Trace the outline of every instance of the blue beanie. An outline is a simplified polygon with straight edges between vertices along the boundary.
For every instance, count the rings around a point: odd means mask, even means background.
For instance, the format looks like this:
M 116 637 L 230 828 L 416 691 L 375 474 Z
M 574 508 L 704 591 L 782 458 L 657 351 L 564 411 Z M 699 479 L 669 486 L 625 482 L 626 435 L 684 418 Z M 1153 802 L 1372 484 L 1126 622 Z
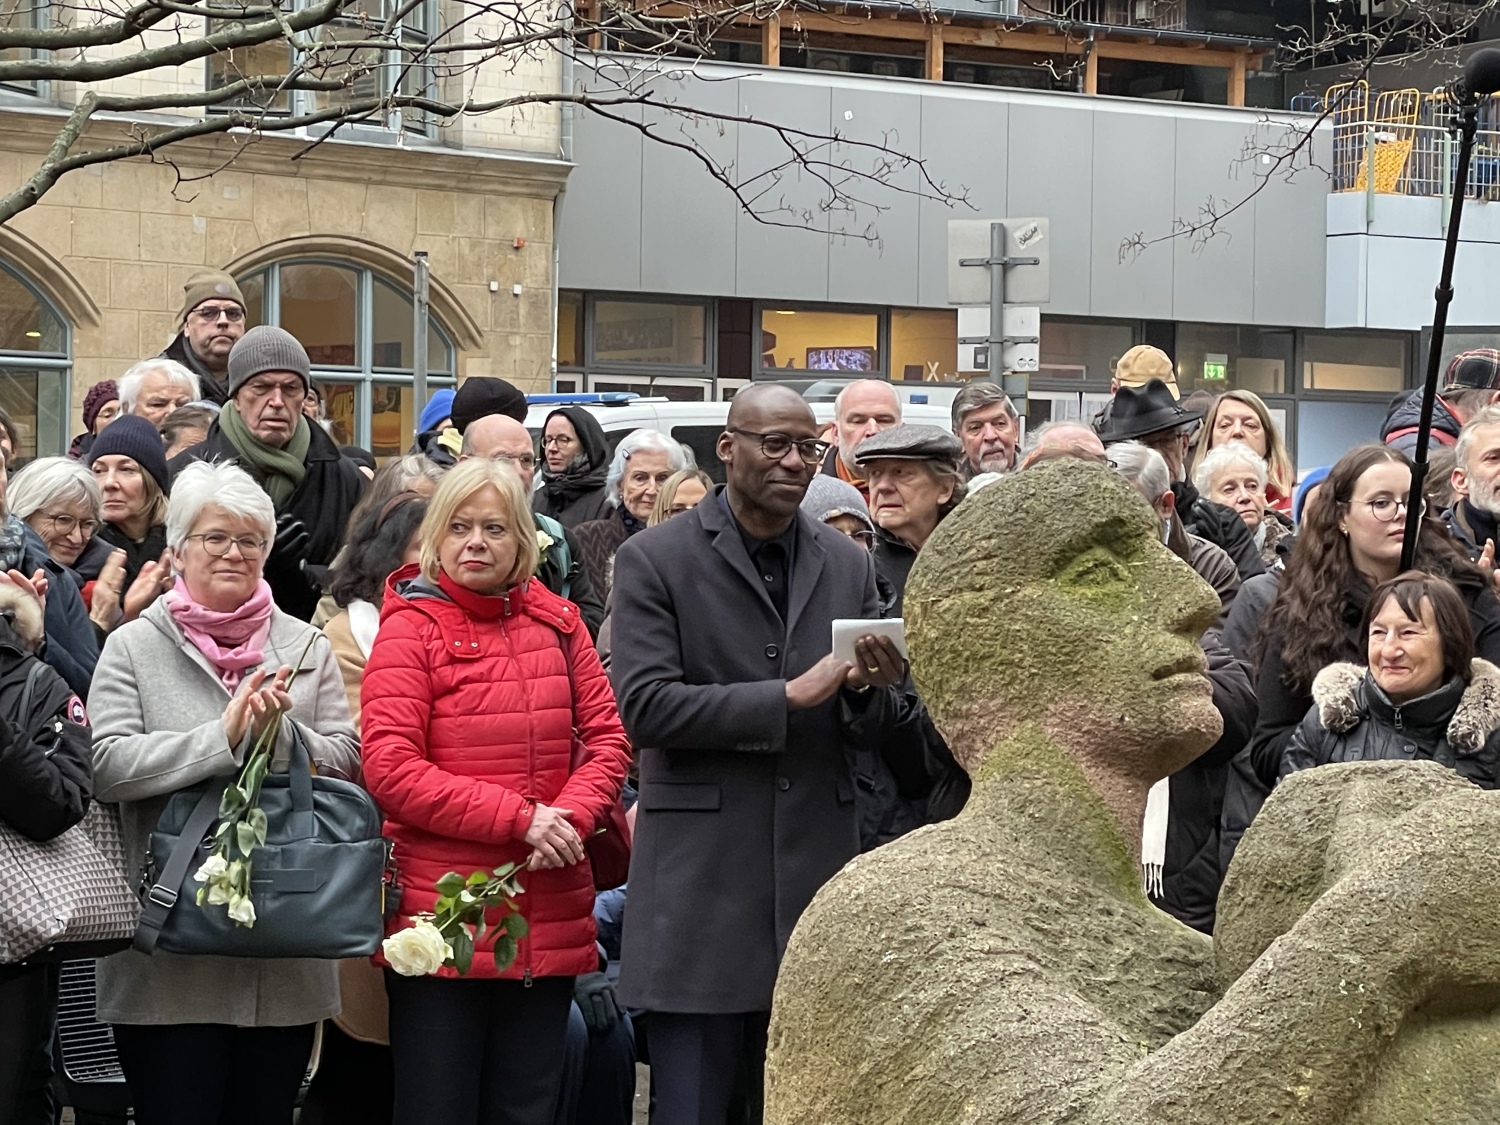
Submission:
M 170 476 L 161 436 L 154 425 L 144 417 L 132 414 L 122 414 L 100 431 L 90 448 L 89 459 L 90 466 L 102 456 L 123 455 L 135 460 L 156 482 L 163 494 L 170 492 Z
M 435 428 L 438 422 L 450 417 L 452 405 L 456 391 L 445 387 L 433 393 L 419 416 L 419 432 L 426 432 Z
M 1294 524 L 1300 525 L 1302 510 L 1308 493 L 1327 478 L 1331 470 L 1331 466 L 1323 466 L 1310 470 L 1295 490 L 1292 515 Z

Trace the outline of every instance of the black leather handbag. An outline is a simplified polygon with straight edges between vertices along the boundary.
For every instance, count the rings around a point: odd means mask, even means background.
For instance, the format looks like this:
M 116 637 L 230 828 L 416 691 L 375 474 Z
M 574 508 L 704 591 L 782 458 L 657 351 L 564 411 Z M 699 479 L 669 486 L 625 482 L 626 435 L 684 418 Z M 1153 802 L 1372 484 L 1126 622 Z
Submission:
M 269 774 L 262 783 L 260 805 L 269 819 L 265 844 L 252 852 L 251 896 L 256 918 L 251 928 L 235 924 L 222 906 L 198 906 L 194 876 L 212 849 L 222 793 L 234 778 L 224 777 L 173 794 L 150 838 L 142 912 L 133 947 L 148 954 L 158 949 L 177 954 L 264 958 L 342 959 L 372 956 L 383 938 L 382 895 L 390 844 L 381 834 L 381 815 L 372 797 L 354 782 L 314 775 L 301 729 L 291 723 L 292 747 L 287 774 Z

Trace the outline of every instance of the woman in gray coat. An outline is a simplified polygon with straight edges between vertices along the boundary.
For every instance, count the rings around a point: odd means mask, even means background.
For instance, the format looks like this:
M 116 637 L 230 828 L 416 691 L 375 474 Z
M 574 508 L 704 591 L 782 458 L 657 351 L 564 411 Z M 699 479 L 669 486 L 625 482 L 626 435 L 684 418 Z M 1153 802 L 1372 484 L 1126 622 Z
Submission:
M 359 753 L 340 674 L 328 642 L 317 629 L 276 609 L 261 571 L 276 530 L 272 501 L 234 464 L 197 463 L 184 469 L 175 482 L 165 529 L 177 582 L 171 591 L 109 636 L 90 692 L 96 799 L 120 804 L 130 870 L 140 870 L 152 830 L 172 793 L 210 778 L 236 773 L 261 732 L 279 726 L 275 769 L 284 770 L 291 740 L 286 716 L 300 724 L 319 773 L 357 778 Z M 145 1125 L 288 1124 L 311 1050 L 316 1023 L 340 1009 L 335 961 L 258 960 L 126 951 L 99 962 L 97 1018 L 112 1025 L 137 1119 Z M 175 909 L 198 909 L 186 898 Z

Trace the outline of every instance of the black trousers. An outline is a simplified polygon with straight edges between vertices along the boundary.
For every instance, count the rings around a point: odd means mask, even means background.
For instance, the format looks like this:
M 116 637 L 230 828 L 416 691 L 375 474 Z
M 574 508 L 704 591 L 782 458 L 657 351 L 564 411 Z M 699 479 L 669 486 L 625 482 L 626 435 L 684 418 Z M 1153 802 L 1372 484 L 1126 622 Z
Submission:
M 386 984 L 390 1007 L 390 1034 L 395 1076 L 395 1125 L 552 1125 L 560 1087 L 574 977 L 537 978 L 528 984 L 506 980 L 460 980 L 425 977 L 403 977 L 387 969 Z
M 707 1015 L 651 1012 L 647 1015 L 652 1083 L 650 1125 L 726 1125 L 733 1105 L 735 1125 L 760 1122 L 763 1108 L 762 1090 L 769 1012 Z
M 291 1125 L 294 1108 L 308 1065 L 317 1025 L 243 1028 L 216 1024 L 142 1025 L 116 1024 L 113 1029 L 117 1051 L 130 1093 L 137 1125 Z
M 53 963 L 0 968 L 0 1123 L 7 1125 L 52 1125 L 54 1106 L 49 1085 L 52 1072 L 52 1038 L 56 1020 L 60 966 Z
M 325 1021 L 318 1070 L 310 1086 L 298 1118 L 299 1125 L 392 1125 L 393 1089 L 391 1051 L 389 1047 L 356 1040 L 341 1030 L 334 1020 Z

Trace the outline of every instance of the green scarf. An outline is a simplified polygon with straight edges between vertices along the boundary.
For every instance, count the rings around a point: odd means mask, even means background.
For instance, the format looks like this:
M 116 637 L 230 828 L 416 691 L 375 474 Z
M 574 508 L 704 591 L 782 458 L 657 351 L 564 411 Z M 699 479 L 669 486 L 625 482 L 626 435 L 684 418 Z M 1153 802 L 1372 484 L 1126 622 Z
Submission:
M 221 431 L 242 457 L 242 465 L 257 481 L 280 510 L 304 479 L 306 472 L 305 459 L 312 441 L 307 418 L 299 413 L 297 425 L 288 444 L 280 449 L 255 438 L 232 401 L 224 405 L 218 419 Z

